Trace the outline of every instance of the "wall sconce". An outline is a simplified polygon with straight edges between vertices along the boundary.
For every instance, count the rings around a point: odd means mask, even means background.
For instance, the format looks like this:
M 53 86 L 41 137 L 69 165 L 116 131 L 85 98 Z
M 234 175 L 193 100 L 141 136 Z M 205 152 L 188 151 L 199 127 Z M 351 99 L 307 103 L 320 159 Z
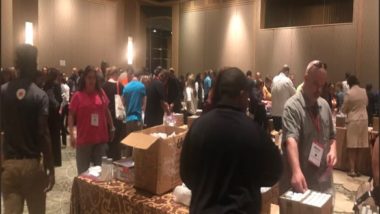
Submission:
M 25 22 L 25 44 L 28 44 L 33 45 L 33 23 L 31 22 Z
M 134 49 L 133 44 L 133 37 L 128 37 L 127 50 L 127 61 L 128 65 L 132 65 L 133 63 L 134 54 L 133 53 Z

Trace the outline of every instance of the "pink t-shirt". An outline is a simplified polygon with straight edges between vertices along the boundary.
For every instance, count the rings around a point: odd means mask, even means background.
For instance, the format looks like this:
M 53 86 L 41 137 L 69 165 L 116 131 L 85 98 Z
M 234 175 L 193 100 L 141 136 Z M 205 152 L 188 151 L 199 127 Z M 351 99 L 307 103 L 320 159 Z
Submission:
M 107 115 L 109 100 L 102 89 L 101 93 L 97 93 L 97 92 L 90 94 L 80 91 L 75 93 L 72 99 L 69 107 L 70 111 L 72 111 L 76 114 L 77 134 L 77 145 L 95 144 L 102 143 L 107 143 L 109 139 L 107 120 L 106 113 Z

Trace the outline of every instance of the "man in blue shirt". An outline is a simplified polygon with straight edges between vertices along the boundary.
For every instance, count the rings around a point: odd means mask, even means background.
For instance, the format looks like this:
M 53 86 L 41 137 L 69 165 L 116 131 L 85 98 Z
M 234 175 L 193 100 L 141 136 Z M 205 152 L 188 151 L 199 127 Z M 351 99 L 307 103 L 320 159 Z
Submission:
M 133 132 L 142 129 L 143 112 L 145 112 L 146 102 L 146 90 L 144 84 L 141 83 L 134 74 L 131 70 L 128 75 L 132 76 L 132 80 L 124 87 L 123 92 L 123 98 L 126 111 L 126 134 L 128 135 Z M 132 149 L 129 147 L 127 150 L 127 156 L 132 155 Z
M 204 87 L 205 101 L 207 100 L 209 92 L 211 88 L 212 84 L 212 80 L 210 76 L 211 75 L 210 71 L 207 71 L 206 74 L 206 76 L 204 80 Z

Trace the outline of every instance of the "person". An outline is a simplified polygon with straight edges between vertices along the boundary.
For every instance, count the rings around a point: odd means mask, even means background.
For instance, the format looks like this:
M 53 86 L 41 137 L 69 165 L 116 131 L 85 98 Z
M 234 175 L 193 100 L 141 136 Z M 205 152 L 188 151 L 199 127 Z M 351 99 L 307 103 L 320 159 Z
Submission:
M 1 86 L 0 101 L 1 122 L 0 131 L 4 133 L 2 153 L 3 157 L 1 181 L 1 187 L 2 197 L 4 204 L 4 213 L 23 213 L 25 200 L 30 214 L 41 214 L 45 213 L 46 205 L 46 193 L 52 189 L 55 183 L 55 174 L 53 157 L 51 147 L 51 141 L 48 124 L 49 99 L 46 93 L 33 82 L 35 78 L 37 70 L 37 48 L 30 45 L 24 44 L 17 47 L 15 54 L 16 58 L 15 62 L 15 66 L 19 74 L 17 78 Z
M 128 74 L 132 77 L 129 83 L 124 87 L 122 95 L 126 112 L 126 136 L 135 131 L 141 130 L 143 127 L 143 113 L 145 112 L 147 100 L 146 89 L 143 83 L 139 81 L 133 71 Z M 132 156 L 132 148 L 127 146 L 126 155 L 128 156 Z
M 349 88 L 348 82 L 347 81 L 349 77 L 350 75 L 351 77 L 351 73 L 347 72 L 345 74 L 345 79 L 346 80 L 342 81 L 343 91 L 344 95 L 348 92 Z
M 60 71 L 54 68 L 49 68 L 48 71 L 45 85 L 44 86 L 44 90 L 47 94 L 49 99 L 49 115 L 48 120 L 49 128 L 51 139 L 52 147 L 54 162 L 55 166 L 62 166 L 61 147 L 61 117 L 59 111 L 62 101 L 62 95 L 60 83 L 58 78 L 60 74 Z
M 380 157 L 379 148 L 379 136 L 377 136 L 374 141 L 375 141 L 373 146 L 372 153 L 372 171 L 373 177 L 374 187 L 378 187 L 380 184 L 380 177 L 379 166 L 380 162 L 379 157 Z
M 148 128 L 151 127 L 163 124 L 163 120 L 164 112 L 169 115 L 169 106 L 166 100 L 167 100 L 165 95 L 164 86 L 167 82 L 169 75 L 167 70 L 161 69 L 156 69 L 155 79 L 152 80 L 150 84 L 147 88 L 147 104 L 145 114 L 145 120 L 144 122 Z
M 72 68 L 72 73 L 68 80 L 68 85 L 70 89 L 70 98 L 77 90 L 78 92 L 78 85 L 80 77 L 78 69 L 75 67 Z
M 122 148 L 120 143 L 125 135 L 125 126 L 124 122 L 125 118 L 116 118 L 115 105 L 115 95 L 119 95 L 122 96 L 123 89 L 123 85 L 118 81 L 119 74 L 119 70 L 115 67 L 110 67 L 112 68 L 107 68 L 107 76 L 109 77 L 108 81 L 103 84 L 103 89 L 107 97 L 110 102 L 108 108 L 111 114 L 112 120 L 114 124 L 115 130 L 114 138 L 108 142 L 108 146 L 107 155 L 108 158 L 112 158 L 113 162 L 121 159 L 121 152 Z
M 205 103 L 209 95 L 209 92 L 212 86 L 211 71 L 206 71 L 205 73 L 205 77 L 203 81 L 203 88 L 204 92 L 205 96 L 204 94 L 205 99 L 204 101 Z
M 60 78 L 59 77 L 61 84 L 62 102 L 59 111 L 59 113 L 61 117 L 61 128 L 62 146 L 65 148 L 67 145 L 67 127 L 68 113 L 68 109 L 70 98 L 70 88 L 67 83 L 66 79 L 63 73 L 61 73 Z
M 249 79 L 253 79 L 252 76 L 252 71 L 250 70 L 249 69 L 246 73 L 247 78 Z
M 98 79 L 96 69 L 92 66 L 87 66 L 79 82 L 79 91 L 75 93 L 70 103 L 69 110 L 69 129 L 71 144 L 71 146 L 76 148 L 76 162 L 78 175 L 86 171 L 90 166 L 90 162 L 94 165 L 101 165 L 102 156 L 106 155 L 107 142 L 113 139 L 115 128 L 113 124 L 112 117 L 108 107 L 109 101 L 105 93 L 101 88 Z M 76 136 L 74 133 L 74 120 L 76 121 L 77 127 Z
M 286 64 L 284 66 L 278 75 L 274 77 L 272 85 L 271 94 L 272 92 L 272 105 L 271 114 L 273 118 L 273 123 L 275 131 L 279 131 L 282 127 L 282 118 L 284 106 L 285 102 L 292 96 L 296 93 L 295 89 L 292 82 L 288 77 L 289 73 L 289 68 Z
M 256 84 L 260 79 L 261 81 L 261 73 L 260 72 L 256 72 L 254 76 L 254 80 Z
M 185 98 L 184 100 L 186 104 L 186 113 L 185 118 L 196 114 L 197 106 L 198 106 L 197 99 L 198 96 L 196 91 L 195 84 L 195 79 L 193 74 L 191 75 L 190 75 L 187 81 L 185 92 Z M 187 122 L 187 119 L 186 120 Z
M 350 170 L 348 173 L 349 176 L 354 177 L 360 175 L 357 168 L 357 162 L 359 159 L 359 153 L 360 149 L 367 148 L 369 147 L 368 140 L 368 116 L 366 108 L 368 103 L 368 98 L 367 98 L 365 89 L 359 87 L 359 81 L 355 75 L 348 76 L 347 82 L 350 88 L 345 95 L 342 110 L 343 113 L 347 114 L 346 123 L 347 132 L 346 135 Z
M 368 126 L 372 126 L 373 118 L 374 112 L 375 114 L 375 109 L 376 97 L 373 91 L 372 90 L 372 84 L 367 84 L 366 87 L 366 92 L 368 100 L 367 110 L 368 118 Z
M 280 183 L 280 194 L 292 187 L 295 192 L 304 192 L 308 189 L 333 194 L 332 173 L 332 168 L 336 163 L 336 151 L 335 130 L 332 118 L 331 110 L 328 104 L 324 99 L 320 97 L 322 89 L 326 83 L 327 75 L 325 64 L 318 60 L 314 60 L 308 64 L 304 78 L 304 84 L 301 93 L 297 93 L 287 100 L 284 106 L 282 150 L 284 152 L 285 166 L 284 175 Z
M 271 101 L 272 97 L 270 90 L 270 87 L 268 90 L 267 83 L 266 85 L 265 81 L 267 81 L 266 79 L 264 82 L 263 84 L 264 84 L 262 88 L 263 94 L 263 100 L 267 101 Z
M 335 94 L 336 98 L 337 108 L 337 112 L 341 112 L 341 108 L 343 104 L 344 99 L 344 95 L 342 82 L 337 82 L 336 85 L 336 96 Z
M 186 136 L 183 145 L 180 161 L 180 174 L 183 181 L 192 192 L 190 208 L 190 213 L 259 213 L 261 204 L 260 186 L 271 186 L 277 182 L 282 172 L 281 156 L 278 150 L 264 130 L 261 129 L 244 113 L 248 105 L 249 83 L 244 73 L 239 68 L 226 68 L 218 74 L 213 92 L 213 102 L 217 103 L 214 109 L 205 114 L 195 121 Z
M 173 68 L 170 68 L 169 73 L 169 77 L 166 86 L 167 96 L 167 100 L 170 108 L 172 112 L 179 113 L 181 112 L 181 107 L 182 109 L 181 102 L 181 96 L 183 93 L 183 89 L 181 92 L 181 88 L 179 80 L 175 75 L 175 72 Z
M 334 109 L 333 103 L 334 103 L 335 96 L 333 92 L 333 91 L 330 90 L 335 88 L 335 86 L 331 83 L 326 83 L 322 90 L 321 97 L 326 100 L 326 101 L 329 105 L 331 110 L 333 111 Z
M 199 73 L 196 75 L 195 82 L 195 91 L 197 95 L 197 104 L 196 108 L 199 109 L 203 109 L 204 94 L 203 85 L 202 83 L 204 78 L 203 73 Z
M 251 92 L 249 96 L 250 101 L 249 110 L 254 116 L 254 120 L 259 126 L 265 130 L 267 130 L 267 124 L 268 124 L 265 107 L 265 104 L 263 103 L 264 97 L 263 91 L 264 83 L 261 79 L 257 79 L 256 83 L 251 82 L 251 88 L 252 88 Z

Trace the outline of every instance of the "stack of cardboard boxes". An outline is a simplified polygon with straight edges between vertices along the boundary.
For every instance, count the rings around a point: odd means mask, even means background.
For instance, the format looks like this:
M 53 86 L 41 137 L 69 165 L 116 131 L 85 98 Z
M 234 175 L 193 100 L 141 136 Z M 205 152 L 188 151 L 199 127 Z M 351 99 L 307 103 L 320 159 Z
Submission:
M 322 193 L 310 190 L 309 190 L 304 193 L 296 193 L 288 190 L 285 194 L 280 197 L 280 213 L 283 214 L 332 214 L 333 210 L 332 196 L 330 194 Z

